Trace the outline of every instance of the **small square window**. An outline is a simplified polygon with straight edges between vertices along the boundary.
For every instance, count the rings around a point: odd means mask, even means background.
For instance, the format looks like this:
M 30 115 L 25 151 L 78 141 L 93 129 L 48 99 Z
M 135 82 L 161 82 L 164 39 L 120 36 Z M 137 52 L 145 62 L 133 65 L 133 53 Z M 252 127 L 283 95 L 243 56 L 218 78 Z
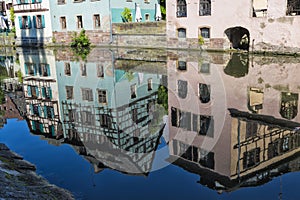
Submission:
M 62 16 L 64 17 L 60 17 L 61 29 L 66 29 L 67 28 L 66 17 Z
M 98 102 L 101 103 L 107 103 L 107 94 L 106 90 L 98 90 Z

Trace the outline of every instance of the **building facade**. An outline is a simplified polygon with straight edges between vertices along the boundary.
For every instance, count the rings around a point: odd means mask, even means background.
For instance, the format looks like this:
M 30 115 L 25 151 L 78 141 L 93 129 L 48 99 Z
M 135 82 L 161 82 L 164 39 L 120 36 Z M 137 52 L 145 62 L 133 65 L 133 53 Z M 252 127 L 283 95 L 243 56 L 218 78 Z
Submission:
M 35 46 L 41 46 L 48 43 L 52 42 L 52 31 L 51 16 L 50 9 L 49 0 L 36 0 L 32 1 L 26 0 L 13 0 L 13 6 L 15 15 L 16 37 L 16 44 L 26 46 L 26 45 Z
M 170 47 L 191 48 L 199 48 L 200 43 L 205 49 L 228 49 L 233 48 L 238 49 L 258 51 L 269 51 L 296 52 L 300 49 L 300 44 L 297 39 L 299 32 L 294 28 L 299 26 L 300 20 L 298 11 L 300 6 L 299 2 L 295 2 L 290 0 L 266 0 L 228 1 L 194 0 L 172 0 L 166 2 L 167 18 L 167 34 Z

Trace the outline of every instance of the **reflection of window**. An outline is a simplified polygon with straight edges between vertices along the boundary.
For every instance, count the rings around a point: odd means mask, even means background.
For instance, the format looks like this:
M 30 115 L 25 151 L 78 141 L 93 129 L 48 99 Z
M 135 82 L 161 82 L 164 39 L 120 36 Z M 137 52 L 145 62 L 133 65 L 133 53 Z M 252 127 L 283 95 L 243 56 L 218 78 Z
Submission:
M 39 71 L 40 75 L 45 77 L 50 76 L 50 68 L 49 64 L 47 64 L 41 63 L 40 66 Z
M 66 99 L 73 99 L 73 86 L 67 86 L 65 87 L 66 89 Z
M 101 127 L 108 128 L 110 128 L 112 124 L 112 118 L 106 114 L 100 114 L 100 121 Z
M 81 118 L 81 122 L 86 125 L 94 125 L 95 119 L 94 121 L 94 116 L 91 112 L 87 111 L 81 111 L 80 114 Z
M 99 77 L 103 78 L 104 76 L 104 69 L 102 65 L 97 65 L 97 77 Z
M 137 97 L 136 94 L 136 84 L 132 85 L 131 85 L 130 89 L 131 87 L 131 98 L 136 98 Z
M 187 17 L 187 5 L 185 0 L 177 0 L 177 17 Z
M 282 92 L 281 95 L 281 102 L 280 113 L 283 118 L 290 120 L 296 117 L 298 112 L 298 94 L 296 93 Z
M 61 29 L 66 29 L 67 28 L 66 17 L 64 16 L 62 17 L 60 17 Z
M 107 94 L 106 90 L 98 90 L 98 102 L 101 103 L 107 103 Z
M 86 68 L 86 64 L 85 63 L 81 63 L 81 75 L 83 76 L 87 76 Z
M 66 3 L 66 0 L 57 0 L 58 5 L 61 5 Z
M 178 65 L 177 69 L 180 70 L 186 70 L 187 69 L 186 62 L 184 61 L 178 61 Z
M 279 142 L 280 141 L 276 140 L 275 141 L 268 144 L 268 159 L 270 159 L 279 155 Z
M 254 121 L 247 121 L 246 124 L 246 138 L 247 138 L 251 137 L 256 136 L 258 129 L 258 123 Z
M 68 110 L 68 113 L 69 121 L 72 122 L 76 121 L 76 110 L 74 109 L 70 110 L 72 109 Z
M 138 118 L 138 112 L 137 108 L 135 108 L 131 110 L 131 117 L 133 122 L 137 122 Z
M 249 151 L 244 152 L 243 157 L 243 168 L 246 169 L 251 167 L 259 163 L 260 161 L 260 148 L 256 148 L 254 149 L 253 149 Z
M 82 29 L 83 28 L 82 17 L 83 16 L 76 16 L 77 22 L 76 20 L 77 24 L 77 28 L 79 29 Z
M 205 62 L 201 64 L 200 69 L 200 73 L 207 74 L 211 73 L 210 72 L 210 63 L 207 63 Z
M 101 25 L 100 20 L 100 15 L 99 14 L 95 14 L 94 17 L 94 27 L 96 28 L 100 28 Z
M 205 27 L 204 28 L 200 28 L 200 32 L 202 37 L 205 38 L 210 38 L 210 29 Z
M 148 91 L 151 91 L 153 89 L 152 86 L 152 78 L 149 78 L 147 82 L 148 82 L 147 86 L 148 84 Z
M 186 98 L 188 90 L 187 85 L 188 85 L 187 81 L 179 80 L 178 81 L 178 96 L 183 99 Z
M 248 106 L 249 110 L 253 112 L 254 113 L 259 113 L 260 109 L 261 111 L 263 107 L 263 103 L 264 93 L 262 89 L 251 87 L 248 91 Z
M 199 5 L 199 16 L 202 16 L 211 15 L 211 0 L 200 0 Z
M 87 88 L 83 88 L 81 89 L 82 95 L 82 100 L 91 101 L 93 101 L 93 94 L 92 89 Z
M 65 63 L 65 71 L 64 69 L 65 75 L 66 75 L 70 76 L 71 74 L 70 63 L 66 62 L 68 63 Z
M 184 28 L 180 28 L 176 31 L 178 31 L 178 38 L 186 38 L 186 29 Z
M 201 83 L 199 85 L 199 96 L 201 103 L 208 103 L 210 100 L 210 95 L 211 91 L 210 89 L 210 85 L 205 84 Z
M 208 116 L 200 115 L 198 119 L 199 121 L 200 119 L 200 127 L 199 127 L 200 129 L 198 133 L 201 135 L 212 137 L 213 137 L 214 129 L 214 122 L 212 116 Z

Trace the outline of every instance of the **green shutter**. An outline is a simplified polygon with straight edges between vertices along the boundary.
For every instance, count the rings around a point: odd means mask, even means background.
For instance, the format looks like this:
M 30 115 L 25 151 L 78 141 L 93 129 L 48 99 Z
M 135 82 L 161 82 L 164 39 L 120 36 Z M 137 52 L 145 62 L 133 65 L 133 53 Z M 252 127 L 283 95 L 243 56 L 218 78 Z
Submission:
M 42 115 L 41 106 L 38 106 L 38 116 L 41 117 L 42 117 Z
M 44 128 L 42 123 L 40 123 L 39 126 L 41 132 L 44 133 Z
M 48 87 L 49 100 L 50 99 L 52 99 L 52 92 L 51 87 Z
M 29 16 L 27 16 L 27 21 L 28 27 L 30 30 L 31 26 L 31 17 Z
M 53 120 L 54 116 L 54 108 L 52 106 L 50 110 L 51 112 L 51 117 Z
M 30 122 L 32 123 L 32 128 L 31 126 L 32 130 L 34 130 L 35 132 L 36 128 L 35 121 Z
M 21 0 L 17 0 L 17 4 L 21 4 Z
M 24 64 L 25 68 L 25 74 L 28 75 L 28 67 L 26 63 Z
M 49 130 L 52 136 L 55 136 L 55 129 L 54 125 L 52 125 L 48 128 L 51 130 Z
M 39 96 L 39 88 L 37 87 L 35 87 L 36 91 L 37 99 Z
M 33 115 L 34 111 L 33 110 L 33 106 L 34 105 L 30 104 L 30 114 Z
M 38 65 L 34 64 L 33 63 L 34 75 L 37 75 L 37 70 L 38 72 L 37 66 Z
M 36 16 L 33 16 L 33 27 L 36 28 L 37 28 L 36 20 Z
M 41 15 L 42 27 L 43 28 L 45 28 L 45 19 L 44 15 Z
M 46 64 L 47 74 L 49 76 L 51 76 L 50 69 L 50 65 L 48 64 Z
M 48 118 L 47 115 L 47 106 L 45 104 L 44 109 L 44 118 Z
M 41 88 L 42 96 L 44 98 L 46 98 L 46 88 L 44 87 Z
M 23 26 L 22 20 L 22 16 L 17 17 L 19 18 L 19 25 L 20 29 L 21 29 L 25 28 Z
M 28 85 L 27 88 L 27 94 L 30 98 L 32 96 L 31 91 L 31 86 Z

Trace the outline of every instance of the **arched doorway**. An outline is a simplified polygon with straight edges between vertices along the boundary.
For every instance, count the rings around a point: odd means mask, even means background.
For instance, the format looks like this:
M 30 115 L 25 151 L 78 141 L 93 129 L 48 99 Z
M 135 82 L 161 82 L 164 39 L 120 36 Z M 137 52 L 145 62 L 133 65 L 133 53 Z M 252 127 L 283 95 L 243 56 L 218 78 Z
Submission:
M 230 41 L 232 45 L 232 48 L 236 49 L 247 50 L 248 52 L 249 48 L 250 38 L 250 34 L 248 30 L 245 28 L 238 26 L 236 27 L 234 27 L 226 29 L 225 32 L 226 35 Z

